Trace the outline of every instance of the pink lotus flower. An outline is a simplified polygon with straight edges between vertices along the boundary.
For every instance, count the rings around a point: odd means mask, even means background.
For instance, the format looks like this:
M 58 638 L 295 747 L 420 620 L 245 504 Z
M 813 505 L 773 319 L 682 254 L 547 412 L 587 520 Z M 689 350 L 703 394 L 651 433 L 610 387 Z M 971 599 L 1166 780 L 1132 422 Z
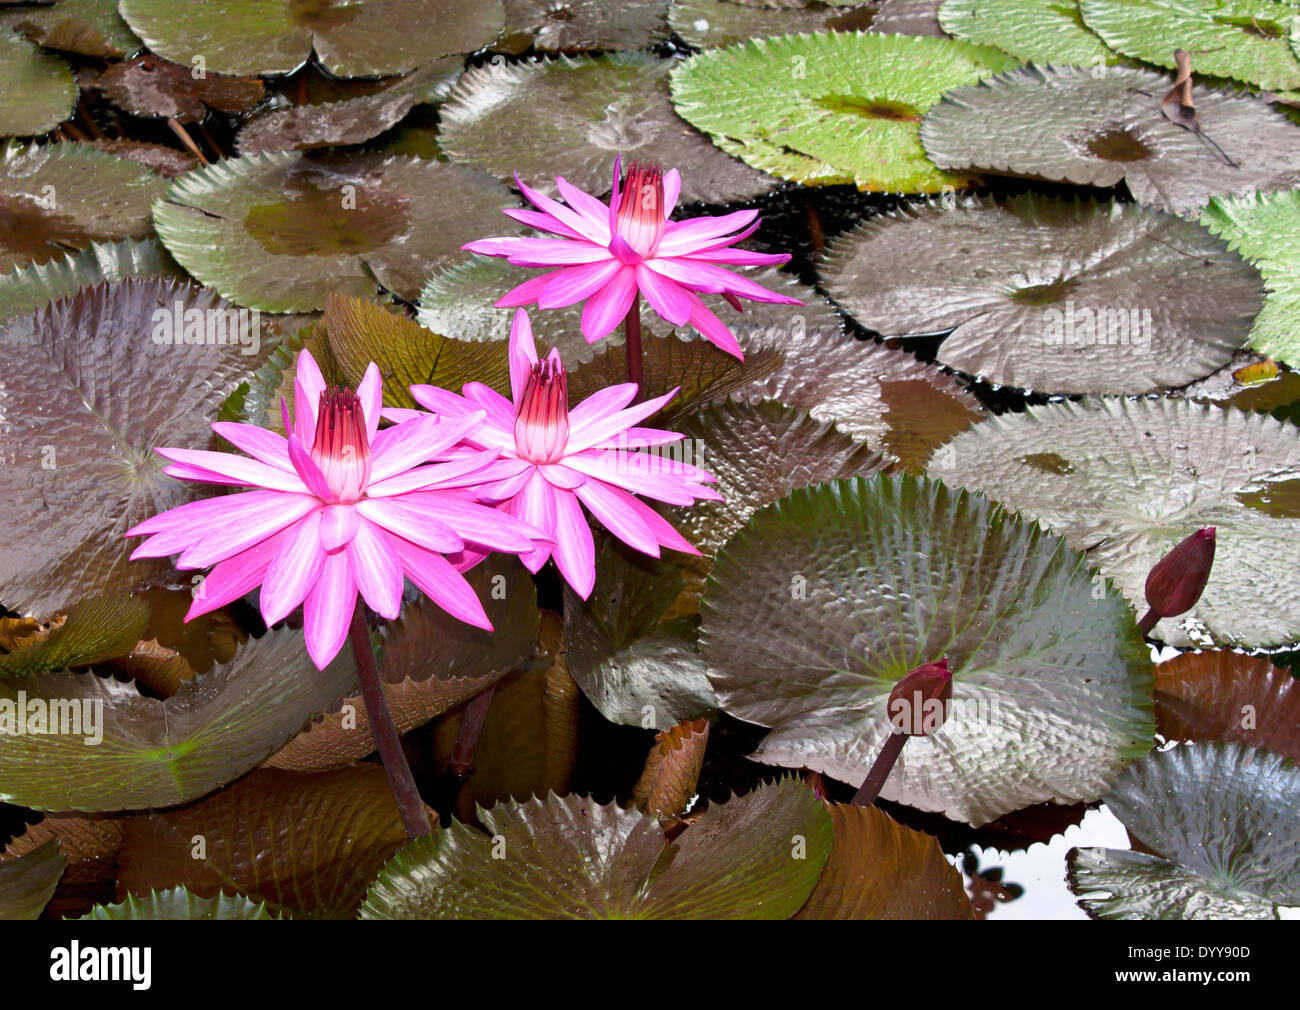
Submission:
M 593 538 L 585 516 L 584 507 L 622 541 L 648 555 L 659 557 L 661 546 L 697 555 L 698 551 L 654 510 L 637 498 L 637 494 L 671 504 L 688 505 L 703 499 L 720 500 L 720 494 L 701 485 L 715 481 L 712 475 L 689 464 L 629 449 L 678 442 L 683 436 L 673 432 L 634 426 L 669 402 L 675 392 L 629 407 L 638 387 L 630 383 L 606 387 L 569 410 L 566 373 L 556 350 L 539 362 L 528 314 L 522 309 L 516 313 L 510 339 L 509 358 L 513 403 L 481 383 L 466 383 L 462 396 L 428 384 L 410 387 L 415 400 L 451 425 L 486 412 L 486 418 L 470 426 L 456 452 L 473 453 L 488 449 L 498 460 L 491 473 L 475 485 L 481 500 L 495 502 L 499 508 L 544 532 L 548 538 L 520 557 L 534 573 L 553 555 L 563 577 L 582 598 L 590 596 L 595 577 Z M 417 410 L 392 409 L 384 413 L 403 427 L 429 416 Z
M 261 585 L 260 608 L 267 625 L 275 624 L 303 603 L 306 645 L 318 669 L 329 663 L 345 641 L 358 591 L 373 611 L 391 620 L 400 614 L 404 576 L 459 620 L 492 630 L 476 593 L 445 554 L 469 554 L 462 568 L 482 556 L 482 548 L 513 552 L 533 551 L 542 533 L 499 511 L 478 504 L 464 487 L 514 472 L 499 465 L 493 452 L 462 453 L 450 461 L 421 467 L 486 419 L 485 411 L 464 411 L 455 418 L 437 419 L 424 414 L 417 421 L 378 431 L 382 396 L 379 368 L 371 363 L 357 391 L 327 387 L 314 358 L 304 349 L 298 358 L 293 421 L 282 402 L 287 438 L 251 424 L 214 422 L 212 430 L 249 455 L 165 447 L 156 450 L 172 462 L 163 472 L 181 479 L 256 489 L 192 502 L 151 517 L 125 535 L 150 535 L 131 558 L 181 554 L 176 566 L 182 570 L 212 567 L 185 620 L 227 604 Z
M 462 248 L 528 267 L 559 267 L 517 286 L 496 302 L 497 307 L 537 305 L 546 310 L 585 301 L 581 329 L 589 344 L 607 335 L 626 317 L 640 291 L 657 314 L 675 326 L 690 325 L 721 349 L 743 360 L 741 348 L 725 324 L 702 302 L 698 292 L 720 294 L 739 311 L 741 297 L 761 302 L 801 305 L 801 301 L 773 292 L 722 267 L 779 264 L 790 260 L 789 254 L 767 254 L 729 248 L 758 229 L 756 209 L 680 222 L 668 220 L 680 193 L 680 175 L 675 169 L 663 174 L 658 166 L 633 163 L 620 189 L 620 159 L 616 159 L 611 200 L 608 206 L 559 177 L 555 180 L 565 204 L 546 197 L 514 178 L 521 192 L 538 210 L 505 209 L 507 216 L 560 238 L 504 237 L 473 241 Z

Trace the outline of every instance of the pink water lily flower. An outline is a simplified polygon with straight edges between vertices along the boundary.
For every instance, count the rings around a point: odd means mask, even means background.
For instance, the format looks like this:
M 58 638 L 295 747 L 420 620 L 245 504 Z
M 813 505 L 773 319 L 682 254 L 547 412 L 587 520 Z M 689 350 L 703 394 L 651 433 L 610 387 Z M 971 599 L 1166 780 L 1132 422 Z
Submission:
M 468 429 L 457 452 L 490 451 L 499 459 L 491 474 L 475 485 L 479 496 L 547 535 L 521 559 L 535 573 L 553 556 L 563 577 L 581 597 L 589 597 L 595 581 L 594 544 L 584 508 L 622 541 L 648 555 L 659 557 L 661 546 L 697 555 L 698 551 L 638 495 L 680 506 L 706 499 L 721 500 L 719 493 L 703 485 L 714 482 L 712 474 L 679 460 L 632 450 L 681 441 L 679 433 L 636 426 L 671 400 L 677 391 L 628 407 L 638 390 L 634 383 L 619 384 L 600 390 L 569 410 L 566 373 L 556 350 L 539 361 L 528 315 L 522 308 L 516 313 L 510 338 L 509 361 L 513 402 L 483 384 L 466 383 L 462 396 L 428 384 L 410 387 L 415 400 L 449 424 L 486 413 Z M 428 415 L 412 410 L 397 409 L 385 412 L 403 428 Z
M 462 453 L 452 460 L 424 466 L 486 419 L 486 411 L 466 411 L 453 418 L 422 417 L 379 432 L 382 392 L 378 366 L 370 364 L 358 389 L 328 388 L 312 355 L 304 349 L 297 360 L 293 419 L 282 402 L 286 437 L 254 425 L 217 421 L 212 430 L 249 455 L 178 448 L 156 449 L 171 462 L 163 472 L 180 479 L 254 489 L 191 502 L 152 517 L 129 531 L 126 536 L 149 535 L 131 558 L 181 555 L 176 565 L 181 571 L 215 566 L 202 582 L 186 620 L 224 605 L 261 586 L 260 610 L 268 626 L 283 619 L 303 603 L 306 646 L 318 669 L 329 663 L 345 642 L 358 591 L 373 611 L 389 619 L 399 616 L 405 577 L 456 618 L 490 630 L 491 626 L 476 593 L 447 555 L 481 557 L 485 549 L 518 552 L 535 550 L 541 532 L 504 513 L 477 503 L 465 487 L 513 473 L 490 452 Z
M 506 259 L 515 266 L 556 268 L 518 285 L 495 303 L 499 307 L 529 306 L 550 309 L 585 301 L 580 329 L 589 343 L 609 335 L 628 314 L 639 291 L 656 313 L 675 326 L 689 325 L 722 350 L 743 359 L 741 348 L 727 327 L 704 303 L 698 293 L 718 293 L 740 311 L 739 297 L 761 302 L 801 305 L 800 300 L 778 294 L 723 267 L 779 264 L 790 260 L 789 254 L 765 254 L 730 247 L 753 234 L 759 225 L 756 209 L 677 222 L 669 219 L 680 193 L 681 180 L 676 168 L 664 174 L 658 166 L 633 163 L 621 186 L 621 157 L 615 161 L 612 196 L 608 206 L 559 177 L 555 180 L 564 204 L 535 191 L 515 177 L 519 189 L 537 210 L 506 209 L 507 216 L 559 238 L 503 237 L 469 242 L 463 249 Z

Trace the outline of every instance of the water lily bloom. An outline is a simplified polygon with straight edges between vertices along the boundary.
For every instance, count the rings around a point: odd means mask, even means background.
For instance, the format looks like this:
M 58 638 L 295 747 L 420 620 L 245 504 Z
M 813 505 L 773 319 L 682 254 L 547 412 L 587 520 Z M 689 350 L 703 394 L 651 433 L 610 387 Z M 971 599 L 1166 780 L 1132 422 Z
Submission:
M 565 369 L 556 350 L 539 361 L 527 312 L 520 308 L 514 320 L 508 349 L 513 402 L 481 383 L 466 383 L 462 396 L 427 384 L 410 387 L 415 400 L 449 424 L 487 414 L 469 426 L 458 452 L 490 451 L 498 459 L 490 475 L 484 474 L 475 486 L 481 497 L 547 535 L 521 559 L 535 573 L 553 556 L 563 577 L 582 598 L 589 596 L 595 582 L 594 543 L 583 507 L 619 539 L 643 553 L 658 557 L 662 546 L 697 555 L 698 551 L 638 495 L 679 506 L 722 496 L 704 485 L 715 481 L 713 475 L 685 462 L 633 449 L 678 442 L 682 434 L 636 426 L 670 400 L 677 391 L 628 407 L 638 391 L 635 384 L 625 383 L 604 388 L 569 410 Z M 400 409 L 385 412 L 403 428 L 428 414 Z
M 790 254 L 765 254 L 730 247 L 753 234 L 759 225 L 756 209 L 677 222 L 669 219 L 680 192 L 681 180 L 676 168 L 664 174 L 658 166 L 634 163 L 621 181 L 621 157 L 615 161 L 612 196 L 608 206 L 559 177 L 556 181 L 563 203 L 532 190 L 515 176 L 517 186 L 537 210 L 506 209 L 507 216 L 558 238 L 526 237 L 491 238 L 467 243 L 463 249 L 503 258 L 519 266 L 554 268 L 515 287 L 495 303 L 499 307 L 530 306 L 548 309 L 584 302 L 581 329 L 589 344 L 608 335 L 628 314 L 639 291 L 656 313 L 675 326 L 689 325 L 722 350 L 743 359 L 741 348 L 727 327 L 704 303 L 698 293 L 718 293 L 739 311 L 741 297 L 760 302 L 801 305 L 800 300 L 778 294 L 723 267 L 787 263 Z
M 156 450 L 170 462 L 163 472 L 180 479 L 253 489 L 192 502 L 151 517 L 125 535 L 149 535 L 131 558 L 179 555 L 179 570 L 211 567 L 186 617 L 186 621 L 239 598 L 260 585 L 260 610 L 268 626 L 283 619 L 303 603 L 306 646 L 318 669 L 327 665 L 345 642 L 358 591 L 373 611 L 389 619 L 399 616 L 405 577 L 459 620 L 492 629 L 476 593 L 445 554 L 480 556 L 487 550 L 534 551 L 541 532 L 502 512 L 479 504 L 464 487 L 507 475 L 492 452 L 461 453 L 453 460 L 425 465 L 486 419 L 486 411 L 466 411 L 450 419 L 427 416 L 379 432 L 382 392 L 378 367 L 370 364 L 358 389 L 328 388 L 314 359 L 305 349 L 298 357 L 292 420 L 282 402 L 286 437 L 252 424 L 214 422 L 213 430 L 248 455 L 171 447 Z

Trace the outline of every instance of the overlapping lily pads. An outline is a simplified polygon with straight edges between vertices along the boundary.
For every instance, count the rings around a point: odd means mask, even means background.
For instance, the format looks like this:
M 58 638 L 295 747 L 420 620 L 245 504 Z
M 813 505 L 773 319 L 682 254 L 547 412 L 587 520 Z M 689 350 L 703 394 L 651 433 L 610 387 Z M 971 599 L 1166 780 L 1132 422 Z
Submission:
M 982 492 L 1061 534 L 1109 579 L 1138 613 L 1145 612 L 1144 586 L 1149 569 L 1184 537 L 1204 525 L 1218 528 L 1215 564 L 1203 596 L 1190 615 L 1161 621 L 1152 634 L 1173 645 L 1208 644 L 1255 647 L 1300 640 L 1300 601 L 1288 583 L 1300 566 L 1300 441 L 1296 427 L 1268 416 L 1172 400 L 1101 400 L 1030 407 L 1027 412 L 991 418 L 938 450 L 929 468 L 930 476 Z
M 0 23 L 10 26 L 44 47 L 96 57 L 119 57 L 140 47 L 141 43 L 130 30 L 119 14 L 117 0 L 54 0 L 39 6 L 26 6 L 0 12 Z
M 15 678 L 31 676 L 35 673 L 87 665 L 128 654 L 139 640 L 149 620 L 149 606 L 140 598 L 120 594 L 90 598 L 77 603 L 62 620 L 37 642 L 0 655 L 0 677 Z
M 981 496 L 959 493 L 936 482 L 905 476 L 847 480 L 801 489 L 756 514 L 719 554 L 701 606 L 703 656 L 725 712 L 772 729 L 752 756 L 765 763 L 810 768 L 852 784 L 860 783 L 891 729 L 885 702 L 896 681 L 914 667 L 946 656 L 954 672 L 952 716 L 935 734 L 910 741 L 881 796 L 978 825 L 1010 811 L 1045 801 L 1068 803 L 1098 798 L 1126 762 L 1147 751 L 1152 737 L 1149 667 L 1128 607 L 1114 593 L 1098 598 L 1084 557 L 1031 522 L 1009 515 Z
M 672 0 L 668 12 L 668 21 L 676 34 L 689 45 L 701 49 L 732 45 L 761 37 L 828 31 L 861 31 L 870 29 L 881 6 L 879 0 L 855 5 L 852 0 L 796 0 L 784 3 L 748 3 L 743 0 Z
M 421 919 L 576 918 L 581 919 L 788 918 L 803 904 L 816 883 L 830 847 L 832 830 L 829 814 L 806 786 L 793 779 L 709 807 L 687 831 L 669 843 L 655 816 L 574 796 L 503 803 L 479 813 L 488 834 L 458 822 L 402 849 L 373 884 L 362 910 L 362 919 Z M 504 845 L 504 859 L 493 856 Z M 797 844 L 800 858 L 791 858 Z
M 725 155 L 678 117 L 668 96 L 668 76 L 676 62 L 641 53 L 616 53 L 598 57 L 561 58 L 555 61 L 508 63 L 504 59 L 465 71 L 442 109 L 441 147 L 456 161 L 471 164 L 508 181 L 515 172 L 529 185 L 554 194 L 557 174 L 582 190 L 599 196 L 610 190 L 614 157 L 647 159 L 678 168 L 682 177 L 681 201 L 723 202 L 753 198 L 771 189 L 773 180 Z
M 1013 68 L 1019 62 L 999 50 L 946 39 L 860 33 L 822 33 L 760 40 L 696 55 L 672 72 L 672 96 L 679 115 L 709 134 L 722 149 L 777 177 L 813 185 L 852 183 L 865 190 L 934 192 L 973 181 L 971 175 L 942 172 L 925 156 L 916 133 L 922 115 L 949 89 L 974 83 L 988 74 Z
M 0 861 L 0 920 L 37 920 L 54 894 L 66 866 L 66 859 L 60 851 L 58 842 L 52 839 L 38 849 L 17 859 Z
M 1235 743 L 1204 742 L 1155 752 L 1124 771 L 1105 801 L 1138 840 L 1164 857 L 1104 849 L 1078 849 L 1071 851 L 1069 882 L 1081 905 L 1095 917 L 1109 919 L 1275 919 L 1277 905 L 1300 905 L 1300 772 L 1288 758 Z
M 207 71 L 247 75 L 288 73 L 302 66 L 314 52 L 324 67 L 337 76 L 375 76 L 405 73 L 445 55 L 475 51 L 491 43 L 503 28 L 503 10 L 500 0 L 360 0 L 343 4 L 301 0 L 267 3 L 262 0 L 211 0 L 199 5 L 177 5 L 171 0 L 121 0 L 119 7 L 124 19 L 155 53 L 183 65 L 201 59 Z
M 194 75 L 192 68 L 161 60 L 149 53 L 139 57 L 111 64 L 95 81 L 95 86 L 112 101 L 134 115 L 146 117 L 174 117 L 181 121 L 202 120 L 209 108 L 231 112 L 243 112 L 255 106 L 264 96 L 263 84 L 259 79 L 218 74 Z
M 123 902 L 97 906 L 83 918 L 90 920 L 119 921 L 262 920 L 271 919 L 264 902 L 255 903 L 242 896 L 220 893 L 210 898 L 199 897 L 185 887 L 177 887 L 140 896 L 128 894 Z
M 78 91 L 69 66 L 56 56 L 44 52 L 35 44 L 0 25 L 0 136 L 24 136 L 41 134 L 53 128 L 72 114 Z
M 481 235 L 516 231 L 499 210 L 514 201 L 503 185 L 474 169 L 401 156 L 360 155 L 313 158 L 288 151 L 224 160 L 175 180 L 153 212 L 158 232 L 171 254 L 192 274 L 238 304 L 278 313 L 321 309 L 329 292 L 372 297 L 381 286 L 414 300 L 425 278 L 435 268 L 469 256 L 459 246 Z
M 663 41 L 667 33 L 665 18 L 666 0 L 622 0 L 614 5 L 603 0 L 505 0 L 505 26 L 501 38 L 493 48 L 517 54 L 526 50 L 575 52 L 593 50 L 627 50 L 648 48 Z
M 938 351 L 941 363 L 999 384 L 1059 393 L 1137 393 L 1184 385 L 1225 365 L 1246 340 L 1264 294 L 1257 273 L 1222 242 L 1192 222 L 1131 204 L 1058 201 L 1028 195 L 1000 202 L 974 198 L 926 204 L 870 219 L 836 242 L 822 271 L 826 289 L 859 323 L 886 334 L 918 334 L 952 330 Z
M 939 23 L 952 36 L 974 43 L 994 46 L 1020 59 L 1091 68 L 1102 67 L 1123 59 L 1083 23 L 1076 0 L 947 0 L 939 9 Z
M 1196 87 L 1193 94 L 1200 121 L 1200 132 L 1182 128 L 1162 115 L 1161 100 L 1174 82 L 1167 76 L 1143 69 L 1111 68 L 1100 75 L 1085 67 L 1031 66 L 951 91 L 928 113 L 921 127 L 921 139 L 929 156 L 942 168 L 1012 174 L 1103 187 L 1125 182 L 1138 203 L 1185 215 L 1204 205 L 1215 194 L 1287 189 L 1300 181 L 1300 127 L 1262 99 L 1242 92 Z

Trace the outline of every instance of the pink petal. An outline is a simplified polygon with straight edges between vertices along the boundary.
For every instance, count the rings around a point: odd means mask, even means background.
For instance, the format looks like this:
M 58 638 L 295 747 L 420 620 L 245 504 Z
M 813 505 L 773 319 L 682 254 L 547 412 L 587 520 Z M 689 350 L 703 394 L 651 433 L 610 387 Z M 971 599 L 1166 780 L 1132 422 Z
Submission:
M 609 438 L 654 414 L 675 396 L 677 387 L 665 394 L 621 410 L 598 414 L 593 414 L 589 420 L 585 413 L 580 424 L 575 424 L 571 413 L 570 420 L 570 433 L 565 453 L 576 453 Z
M 374 444 L 382 407 L 382 382 L 378 366 L 372 362 L 366 368 L 362 381 L 356 390 L 366 422 L 367 443 Z
M 412 495 L 408 500 L 432 518 L 442 522 L 454 530 L 467 542 L 483 547 L 514 553 L 531 550 L 536 540 L 550 538 L 549 526 L 490 507 L 431 492 Z
M 678 258 L 693 261 L 697 259 L 703 259 L 713 263 L 743 266 L 761 266 L 783 264 L 791 259 L 790 254 L 771 254 L 742 249 L 718 249 L 709 251 L 703 251 L 697 254 L 683 255 Z
M 509 291 L 495 302 L 494 306 L 500 308 L 523 306 L 534 304 L 545 285 L 556 271 L 549 272 L 528 279 Z
M 685 325 L 689 320 L 693 306 L 687 294 L 674 282 L 642 264 L 636 268 L 637 285 L 646 296 L 652 308 L 664 319 L 676 326 Z
M 744 361 L 743 352 L 738 342 L 721 320 L 696 297 L 696 302 L 690 322 L 703 336 L 721 350 Z
M 306 486 L 296 473 L 244 456 L 221 452 L 172 448 L 156 448 L 156 452 L 165 458 L 225 478 L 234 483 L 287 492 L 306 492 Z
M 557 189 L 568 205 L 590 222 L 593 228 L 592 237 L 604 243 L 609 241 L 609 209 L 606 204 L 576 187 L 560 176 L 556 176 Z
M 597 245 L 575 240 L 535 238 L 519 238 L 507 259 L 513 265 L 527 267 L 565 266 L 586 263 L 608 261 L 613 255 L 605 244 Z
M 491 388 L 479 382 L 469 382 L 464 385 L 462 391 L 466 398 L 484 410 L 494 425 L 511 433 L 511 442 L 513 445 L 513 430 L 515 418 L 515 408 L 513 403 Z
M 264 428 L 255 425 L 231 422 L 214 422 L 211 426 L 213 431 L 239 449 L 260 461 L 284 470 L 292 470 L 292 465 L 288 457 L 287 442 L 283 436 Z
M 319 502 L 314 496 L 282 493 L 277 493 L 272 500 L 252 502 L 238 502 L 243 495 L 226 496 L 229 506 L 221 523 L 209 526 L 202 537 L 190 546 L 176 563 L 181 568 L 202 568 L 231 557 L 291 525 L 319 506 Z
M 670 504 L 686 506 L 701 498 L 717 498 L 716 492 L 700 487 L 697 483 L 681 475 L 671 473 L 671 461 L 663 461 L 644 453 L 620 453 L 614 450 L 603 450 L 598 453 L 593 451 L 566 457 L 566 464 L 578 471 L 608 484 Z M 638 462 L 638 458 L 651 462 Z
M 684 438 L 683 434 L 667 430 L 642 427 L 631 427 L 608 439 L 595 443 L 590 449 L 616 449 L 628 451 L 678 442 Z
M 635 268 L 624 267 L 602 288 L 589 297 L 584 307 L 581 323 L 582 333 L 590 344 L 613 331 L 627 315 L 637 291 Z
M 320 535 L 320 546 L 331 555 L 351 543 L 357 532 L 361 520 L 354 505 L 334 504 L 322 509 L 319 531 Z
M 196 538 L 207 533 L 209 527 L 225 526 L 227 516 L 244 508 L 253 509 L 279 501 L 281 493 L 267 490 L 253 490 L 233 495 L 220 495 L 187 503 L 153 516 L 130 529 L 124 535 L 128 537 L 170 531 L 183 531 Z
M 307 489 L 320 500 L 329 501 L 333 495 L 322 472 L 300 440 L 296 432 L 288 438 L 288 453 L 295 470 Z
M 319 576 L 304 602 L 304 633 L 308 652 L 318 669 L 324 669 L 337 654 L 347 639 L 350 622 L 356 605 L 356 584 L 353 576 L 348 552 L 340 552 L 326 558 Z
M 528 463 L 515 459 L 493 459 L 493 450 L 489 450 L 450 461 L 412 469 L 369 487 L 367 498 L 386 498 L 418 491 L 436 489 L 444 492 L 449 488 L 467 488 L 512 476 Z
M 391 620 L 397 618 L 401 610 L 403 583 L 402 565 L 388 535 L 362 516 L 355 535 L 347 549 L 352 561 L 352 572 L 360 592 L 371 609 L 381 616 Z
M 602 388 L 571 409 L 569 415 L 570 433 L 579 432 L 586 427 L 606 416 L 622 409 L 632 402 L 638 390 L 635 383 L 621 383 Z
M 297 359 L 295 374 L 295 389 L 294 410 L 295 430 L 303 442 L 310 446 L 314 439 L 316 416 L 321 394 L 325 391 L 326 385 L 320 369 L 314 358 L 309 351 L 303 348 Z
M 656 261 L 656 269 L 670 276 L 680 269 L 683 275 L 699 279 L 708 287 L 701 287 L 693 280 L 690 285 L 702 290 L 729 291 L 741 297 L 760 302 L 783 304 L 803 304 L 797 299 L 771 291 L 747 278 L 712 264 L 698 261 L 661 261 Z
M 265 576 L 260 597 L 260 608 L 265 623 L 270 626 L 287 617 L 304 599 L 321 572 L 326 556 L 320 544 L 320 510 L 311 513 L 284 534 L 280 547 Z
M 277 552 L 291 531 L 285 530 L 216 565 L 201 581 L 195 583 L 193 602 L 184 618 L 186 622 L 241 598 L 261 583 Z
M 433 458 L 453 444 L 483 416 L 481 412 L 477 415 L 463 415 L 457 418 L 440 418 L 430 414 L 424 414 L 414 420 L 391 426 L 378 433 L 371 450 L 371 466 L 370 483 L 374 484 L 411 469 L 421 463 Z
M 681 177 L 678 169 L 674 168 L 664 174 L 662 179 L 664 194 L 665 211 L 664 213 L 665 219 L 669 218 L 676 205 L 680 195 L 681 183 Z
M 553 554 L 560 573 L 579 596 L 584 599 L 589 597 L 595 581 L 594 545 L 590 527 L 578 501 L 572 494 L 558 494 L 556 498 L 556 543 Z
M 584 238 L 580 233 L 568 227 L 552 216 L 543 212 L 525 209 L 509 208 L 502 210 L 506 215 L 537 230 L 553 233 L 568 238 L 580 240 Z
M 555 498 L 558 494 L 545 480 L 540 474 L 534 471 L 530 479 L 518 496 L 512 500 L 511 512 L 523 522 L 539 531 L 549 539 L 554 539 L 556 512 Z
M 637 550 L 658 558 L 660 551 L 658 541 L 642 520 L 635 509 L 626 504 L 628 500 L 636 501 L 625 492 L 619 491 L 597 480 L 591 480 L 573 492 L 600 522 L 614 535 Z
M 570 228 L 578 232 L 591 242 L 603 244 L 608 241 L 608 232 L 602 240 L 602 232 L 596 228 L 574 209 L 568 207 L 532 189 L 522 182 L 516 172 L 515 177 L 516 185 L 524 196 L 539 209 L 549 214 Z
M 453 553 L 462 550 L 464 546 L 463 538 L 447 523 L 433 516 L 426 510 L 417 507 L 414 501 L 409 502 L 400 498 L 369 499 L 360 500 L 356 508 L 362 516 L 381 527 L 423 548 L 444 553 Z
M 565 490 L 572 490 L 586 481 L 586 475 L 561 464 L 546 464 L 538 467 L 539 472 L 554 488 Z
M 668 221 L 665 233 L 656 252 L 657 256 L 675 256 L 691 253 L 729 233 L 745 228 L 758 217 L 758 210 L 750 209 L 717 216 L 695 218 L 685 221 Z
M 475 592 L 469 584 L 441 554 L 425 550 L 400 538 L 393 538 L 391 542 L 407 578 L 447 613 L 465 622 L 492 631 L 492 627 Z
M 519 403 L 533 367 L 539 363 L 530 319 L 526 311 L 520 307 L 513 317 L 508 346 L 508 358 L 512 397 L 515 404 Z M 549 276 L 561 276 L 565 271 L 558 271 Z
M 548 282 L 539 293 L 537 302 L 539 309 L 550 309 L 568 306 L 586 298 L 609 281 L 623 266 L 619 261 L 612 259 L 607 261 L 563 268 L 547 275 Z

